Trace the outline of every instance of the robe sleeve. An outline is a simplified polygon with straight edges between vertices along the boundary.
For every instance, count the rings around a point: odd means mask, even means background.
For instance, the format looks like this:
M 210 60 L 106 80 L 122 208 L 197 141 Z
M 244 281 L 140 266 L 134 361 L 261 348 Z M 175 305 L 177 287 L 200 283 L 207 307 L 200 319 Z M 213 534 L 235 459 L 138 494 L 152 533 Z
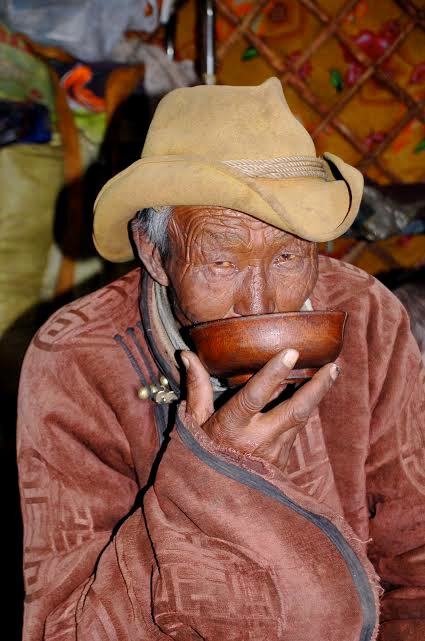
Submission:
M 98 570 L 87 585 L 76 610 L 78 641 L 128 641 L 132 639 L 151 641 L 252 640 L 318 641 L 353 641 L 374 639 L 378 615 L 374 573 L 367 559 L 364 546 L 341 519 L 325 507 L 287 483 L 284 474 L 259 460 L 219 446 L 186 416 L 182 405 L 153 482 L 144 495 L 142 507 L 127 519 L 114 539 L 114 545 L 106 548 L 99 561 Z M 50 616 L 48 641 L 59 641 L 63 608 Z
M 100 382 L 89 375 L 81 359 L 76 358 L 75 350 L 43 351 L 31 346 L 25 360 L 21 377 L 18 418 L 18 460 L 24 531 L 25 610 L 23 640 L 38 641 L 49 638 L 74 639 L 75 611 L 92 576 L 102 550 L 109 545 L 117 523 L 126 516 L 134 502 L 138 489 L 129 444 Z M 48 620 L 55 610 L 54 619 L 59 622 L 58 635 L 49 632 L 54 624 Z
M 368 500 L 370 509 L 370 556 L 381 579 L 384 590 L 381 606 L 380 641 L 419 641 L 425 639 L 425 376 L 418 347 L 410 331 L 409 320 L 404 309 L 391 297 L 373 317 L 368 332 L 376 338 L 370 341 L 370 380 L 372 415 L 370 449 L 366 467 Z

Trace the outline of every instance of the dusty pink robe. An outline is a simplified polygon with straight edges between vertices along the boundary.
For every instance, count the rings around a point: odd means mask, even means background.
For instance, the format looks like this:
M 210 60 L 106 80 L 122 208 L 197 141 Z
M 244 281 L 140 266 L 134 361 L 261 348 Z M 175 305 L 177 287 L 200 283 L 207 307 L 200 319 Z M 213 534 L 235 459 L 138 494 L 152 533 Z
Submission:
M 178 413 L 137 398 L 137 388 L 164 373 L 178 386 L 152 310 L 152 282 L 144 276 L 141 297 L 144 330 L 139 318 L 140 270 L 136 270 L 112 284 L 60 310 L 41 328 L 28 352 L 22 374 L 19 404 L 18 456 L 25 531 L 25 570 L 26 592 L 24 640 L 154 641 L 162 639 L 224 641 L 371 641 L 378 633 L 383 641 L 423 641 L 425 637 L 425 387 L 419 351 L 411 335 L 407 315 L 396 299 L 368 274 L 334 260 L 320 258 L 320 277 L 312 298 L 314 309 L 338 308 L 350 313 L 343 350 L 337 362 L 343 370 L 336 384 L 295 442 L 285 474 L 258 460 L 220 449 L 195 425 L 186 420 L 183 403 Z M 158 468 L 154 463 L 168 422 L 176 423 Z M 375 575 L 371 559 L 385 591 L 379 608 Z

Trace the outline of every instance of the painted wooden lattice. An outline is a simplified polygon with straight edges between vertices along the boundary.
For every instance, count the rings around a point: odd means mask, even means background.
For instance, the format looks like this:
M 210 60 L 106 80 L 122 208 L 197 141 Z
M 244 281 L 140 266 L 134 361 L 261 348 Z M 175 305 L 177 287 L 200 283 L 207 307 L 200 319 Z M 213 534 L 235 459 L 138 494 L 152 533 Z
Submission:
M 216 0 L 217 18 L 217 81 L 226 84 L 257 84 L 273 74 L 281 79 L 290 106 L 313 136 L 319 153 L 328 150 L 339 154 L 378 182 L 418 182 L 425 177 L 425 0 L 369 0 L 261 0 L 248 2 L 241 0 Z M 179 58 L 196 57 L 195 34 L 195 3 L 191 0 L 180 8 L 177 32 L 177 53 Z

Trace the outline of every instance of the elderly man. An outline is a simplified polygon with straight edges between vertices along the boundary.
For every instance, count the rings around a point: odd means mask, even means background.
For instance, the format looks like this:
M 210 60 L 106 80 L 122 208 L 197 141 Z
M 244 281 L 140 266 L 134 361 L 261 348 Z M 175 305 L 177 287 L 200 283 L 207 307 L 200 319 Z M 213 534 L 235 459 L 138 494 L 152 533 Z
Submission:
M 419 351 L 410 333 L 407 315 L 395 298 L 373 278 L 351 266 L 318 256 L 315 242 L 337 237 L 351 225 L 361 199 L 362 175 L 331 153 L 317 159 L 311 138 L 289 111 L 278 80 L 272 79 L 257 87 L 198 87 L 176 90 L 163 99 L 154 116 L 141 159 L 105 185 L 95 205 L 94 238 L 101 255 L 118 262 L 132 257 L 131 238 L 144 267 L 57 312 L 37 334 L 26 358 L 21 379 L 18 448 L 25 531 L 26 640 L 197 640 L 374 641 L 420 640 L 425 638 L 425 519 L 424 378 Z M 202 321 L 303 309 L 338 309 L 349 313 L 342 353 L 300 388 L 284 384 L 299 355 L 293 348 L 279 353 L 234 394 L 225 394 L 184 341 L 184 329 Z

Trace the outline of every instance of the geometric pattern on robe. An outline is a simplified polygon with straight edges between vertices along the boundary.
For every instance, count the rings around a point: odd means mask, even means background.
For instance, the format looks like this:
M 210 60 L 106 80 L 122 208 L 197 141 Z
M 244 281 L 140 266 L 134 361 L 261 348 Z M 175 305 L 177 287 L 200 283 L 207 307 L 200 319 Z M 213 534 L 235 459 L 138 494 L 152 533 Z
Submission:
M 311 298 L 314 309 L 340 309 L 348 313 L 343 349 L 337 361 L 342 374 L 296 440 L 284 472 L 253 457 L 248 457 L 219 447 L 185 416 L 184 403 L 169 409 L 137 398 L 138 389 L 165 374 L 177 391 L 179 382 L 155 325 L 151 279 L 139 269 L 56 312 L 38 332 L 27 353 L 21 375 L 18 420 L 18 459 L 24 530 L 25 616 L 23 641 L 57 640 L 198 639 L 365 640 L 400 641 L 425 639 L 425 380 L 419 351 L 410 331 L 407 314 L 395 297 L 372 277 L 352 266 L 320 256 L 318 281 Z

